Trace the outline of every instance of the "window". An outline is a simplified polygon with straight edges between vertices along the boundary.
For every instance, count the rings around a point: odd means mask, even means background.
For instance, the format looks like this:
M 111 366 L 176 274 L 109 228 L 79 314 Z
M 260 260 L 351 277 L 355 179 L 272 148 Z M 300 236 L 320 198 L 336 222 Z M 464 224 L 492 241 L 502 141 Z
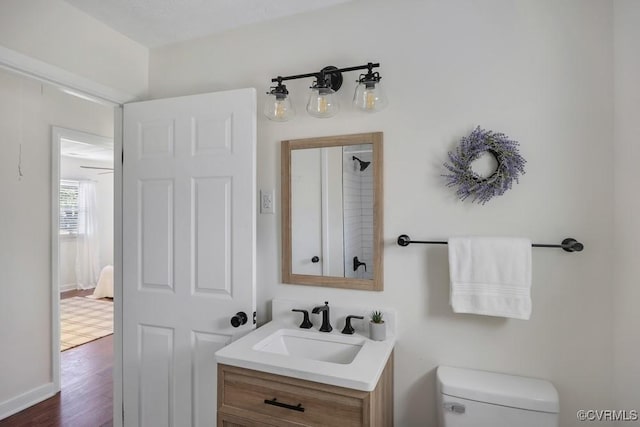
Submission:
M 60 180 L 59 203 L 60 210 L 59 219 L 59 225 L 60 235 L 74 236 L 78 234 L 78 191 L 79 185 L 78 181 Z

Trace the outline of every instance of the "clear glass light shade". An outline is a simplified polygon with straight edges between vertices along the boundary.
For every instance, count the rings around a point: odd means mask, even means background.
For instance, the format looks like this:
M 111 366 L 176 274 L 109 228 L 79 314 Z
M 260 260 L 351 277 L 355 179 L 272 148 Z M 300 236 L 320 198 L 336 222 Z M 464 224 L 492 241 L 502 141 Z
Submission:
M 377 112 L 385 108 L 388 103 L 386 96 L 379 82 L 374 84 L 365 82 L 362 82 L 357 85 L 354 95 L 353 102 L 356 107 L 365 112 Z
M 335 93 L 336 92 L 329 88 L 312 88 L 306 108 L 308 113 L 313 116 L 319 118 L 325 118 L 332 117 L 339 112 L 339 104 Z
M 277 96 L 273 94 L 269 94 L 264 105 L 263 113 L 269 120 L 280 122 L 288 121 L 295 116 L 295 111 L 288 96 Z

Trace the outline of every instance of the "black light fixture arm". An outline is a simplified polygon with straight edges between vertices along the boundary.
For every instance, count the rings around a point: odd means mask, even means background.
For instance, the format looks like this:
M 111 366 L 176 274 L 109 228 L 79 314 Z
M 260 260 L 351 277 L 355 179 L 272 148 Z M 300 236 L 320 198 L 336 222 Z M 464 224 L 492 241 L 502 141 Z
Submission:
M 309 73 L 305 74 L 296 75 L 288 76 L 279 76 L 270 80 L 273 82 L 280 82 L 290 80 L 305 78 L 311 77 L 315 77 L 320 73 Z
M 279 82 L 304 78 L 314 77 L 322 79 L 326 74 L 335 74 L 353 71 L 360 70 L 368 69 L 370 71 L 374 68 L 380 67 L 380 63 L 369 63 L 364 65 L 349 67 L 334 69 L 327 69 L 327 67 L 318 72 L 309 73 L 287 76 L 279 76 L 270 80 L 273 82 Z

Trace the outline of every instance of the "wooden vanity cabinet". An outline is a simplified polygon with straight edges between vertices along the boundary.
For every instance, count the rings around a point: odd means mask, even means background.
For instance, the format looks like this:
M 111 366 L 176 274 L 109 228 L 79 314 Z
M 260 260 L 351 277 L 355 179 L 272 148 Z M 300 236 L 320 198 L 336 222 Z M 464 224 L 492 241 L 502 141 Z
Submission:
M 262 372 L 220 364 L 218 366 L 218 427 L 294 427 L 307 426 L 354 427 L 358 426 L 393 427 L 393 352 L 389 358 L 375 389 L 371 392 L 361 391 Z

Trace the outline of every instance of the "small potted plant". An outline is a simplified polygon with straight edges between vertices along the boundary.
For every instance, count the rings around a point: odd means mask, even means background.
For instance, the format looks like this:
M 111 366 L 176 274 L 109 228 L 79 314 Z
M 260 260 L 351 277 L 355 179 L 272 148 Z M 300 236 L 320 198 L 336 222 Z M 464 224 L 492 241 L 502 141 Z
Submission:
M 386 327 L 385 323 L 383 319 L 383 312 L 376 310 L 371 313 L 370 328 L 370 339 L 377 341 L 384 341 L 386 338 Z

